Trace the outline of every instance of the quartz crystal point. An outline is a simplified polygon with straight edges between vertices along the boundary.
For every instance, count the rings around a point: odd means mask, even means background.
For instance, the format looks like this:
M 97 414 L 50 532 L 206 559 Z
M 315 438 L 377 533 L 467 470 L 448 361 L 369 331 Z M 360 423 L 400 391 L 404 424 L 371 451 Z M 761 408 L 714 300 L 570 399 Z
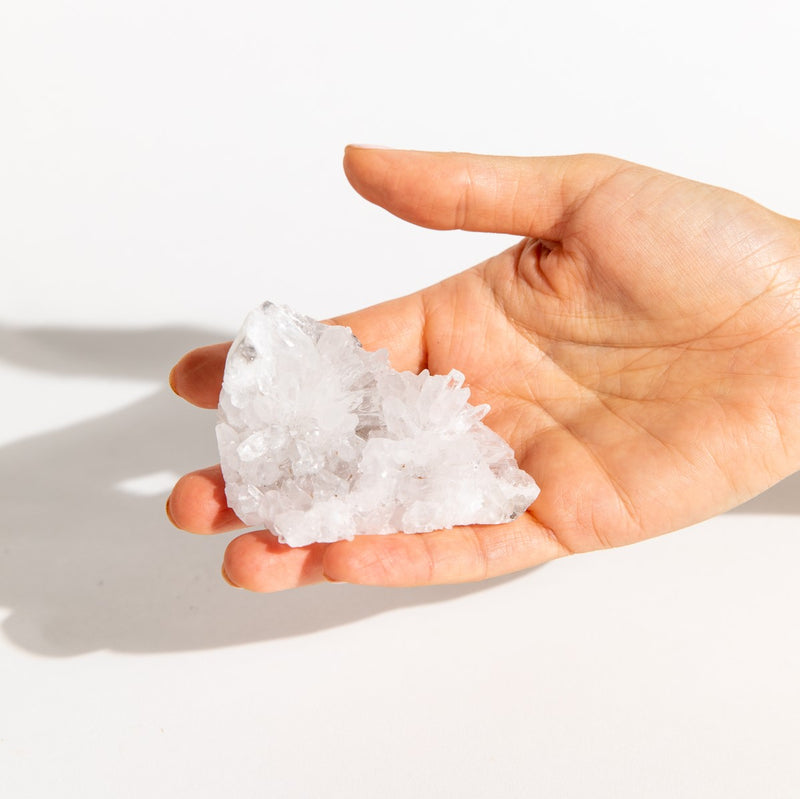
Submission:
M 348 539 L 358 534 L 417 533 L 468 524 L 492 524 L 510 521 L 526 510 L 539 492 L 531 476 L 518 468 L 512 450 L 505 441 L 481 422 L 490 406 L 470 406 L 463 375 L 454 369 L 446 376 L 393 371 L 386 351 L 366 352 L 348 327 L 325 325 L 268 301 L 248 315 L 229 353 L 226 364 L 216 430 L 228 503 L 247 526 L 263 525 L 292 547 Z

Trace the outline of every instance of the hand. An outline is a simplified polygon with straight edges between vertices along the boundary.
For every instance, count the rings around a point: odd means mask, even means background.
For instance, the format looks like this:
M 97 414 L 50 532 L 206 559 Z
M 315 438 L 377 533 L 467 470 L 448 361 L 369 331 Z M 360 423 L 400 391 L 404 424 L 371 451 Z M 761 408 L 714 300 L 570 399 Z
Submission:
M 242 534 L 227 547 L 223 572 L 235 585 L 266 592 L 328 579 L 368 584 L 409 585 L 476 580 L 529 567 L 562 555 L 627 544 L 696 523 L 747 500 L 800 467 L 800 223 L 767 210 L 742 196 L 619 160 L 598 156 L 514 158 L 350 148 L 345 155 L 345 172 L 358 193 L 404 219 L 430 228 L 492 231 L 525 236 L 517 245 L 477 266 L 418 293 L 333 320 L 351 327 L 367 349 L 388 348 L 395 369 L 444 373 L 456 367 L 466 375 L 474 403 L 493 407 L 485 421 L 514 447 L 519 462 L 539 483 L 542 493 L 526 514 L 507 525 L 463 527 L 428 534 L 355 537 L 354 541 L 290 549 L 265 531 Z M 242 525 L 226 505 L 219 466 L 182 477 L 169 500 L 168 511 L 177 526 L 197 533 L 226 532 Z M 171 376 L 175 390 L 194 405 L 216 407 L 228 344 L 197 349 L 182 358 Z

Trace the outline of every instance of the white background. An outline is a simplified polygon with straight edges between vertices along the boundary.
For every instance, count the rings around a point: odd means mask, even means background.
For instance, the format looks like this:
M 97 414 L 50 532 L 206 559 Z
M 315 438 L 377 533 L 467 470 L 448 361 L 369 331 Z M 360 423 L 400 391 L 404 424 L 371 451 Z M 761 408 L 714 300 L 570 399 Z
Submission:
M 797 797 L 800 793 L 799 477 L 789 479 L 744 508 L 686 531 L 623 550 L 576 557 L 482 585 L 396 590 L 327 585 L 263 597 L 232 590 L 218 576 L 227 537 L 197 538 L 170 528 L 162 503 L 175 476 L 214 461 L 213 414 L 185 406 L 165 387 L 166 373 L 183 350 L 229 337 L 250 307 L 268 297 L 324 317 L 432 284 L 508 245 L 506 237 L 418 230 L 365 203 L 346 184 L 339 161 L 346 141 L 524 155 L 603 151 L 741 191 L 783 213 L 800 218 L 800 33 L 795 2 L 440 2 L 294 2 L 179 0 L 30 0 L 0 3 L 0 792 L 7 797 L 267 796 L 272 797 Z

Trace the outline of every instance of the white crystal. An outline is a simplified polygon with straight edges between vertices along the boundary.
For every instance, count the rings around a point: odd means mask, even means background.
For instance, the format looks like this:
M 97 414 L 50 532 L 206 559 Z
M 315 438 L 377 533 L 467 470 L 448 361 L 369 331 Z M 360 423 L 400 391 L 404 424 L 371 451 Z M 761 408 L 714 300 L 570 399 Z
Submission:
M 357 534 L 418 533 L 467 524 L 494 524 L 510 521 L 526 510 L 539 492 L 531 476 L 518 468 L 513 452 L 506 442 L 481 422 L 490 406 L 470 406 L 463 375 L 455 369 L 445 376 L 394 371 L 389 365 L 387 351 L 365 352 L 349 328 L 321 323 L 268 301 L 248 315 L 229 353 L 226 364 L 216 431 L 228 503 L 247 526 L 263 525 L 292 547 L 351 538 Z

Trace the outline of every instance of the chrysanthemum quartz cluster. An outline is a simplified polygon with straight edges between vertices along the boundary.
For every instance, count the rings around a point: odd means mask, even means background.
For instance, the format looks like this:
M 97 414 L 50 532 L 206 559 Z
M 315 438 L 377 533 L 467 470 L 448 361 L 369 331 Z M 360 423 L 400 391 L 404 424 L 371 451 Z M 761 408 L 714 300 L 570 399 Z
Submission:
M 357 534 L 416 533 L 472 523 L 489 524 L 507 522 L 526 510 L 539 492 L 531 476 L 518 468 L 511 447 L 480 421 L 490 407 L 468 405 L 469 389 L 463 387 L 464 376 L 453 369 L 447 376 L 394 371 L 389 365 L 386 351 L 366 352 L 348 328 L 323 324 L 278 305 L 267 302 L 249 314 L 228 355 L 219 407 L 219 422 L 216 429 L 228 503 L 247 525 L 264 525 L 291 547 L 350 538 Z

